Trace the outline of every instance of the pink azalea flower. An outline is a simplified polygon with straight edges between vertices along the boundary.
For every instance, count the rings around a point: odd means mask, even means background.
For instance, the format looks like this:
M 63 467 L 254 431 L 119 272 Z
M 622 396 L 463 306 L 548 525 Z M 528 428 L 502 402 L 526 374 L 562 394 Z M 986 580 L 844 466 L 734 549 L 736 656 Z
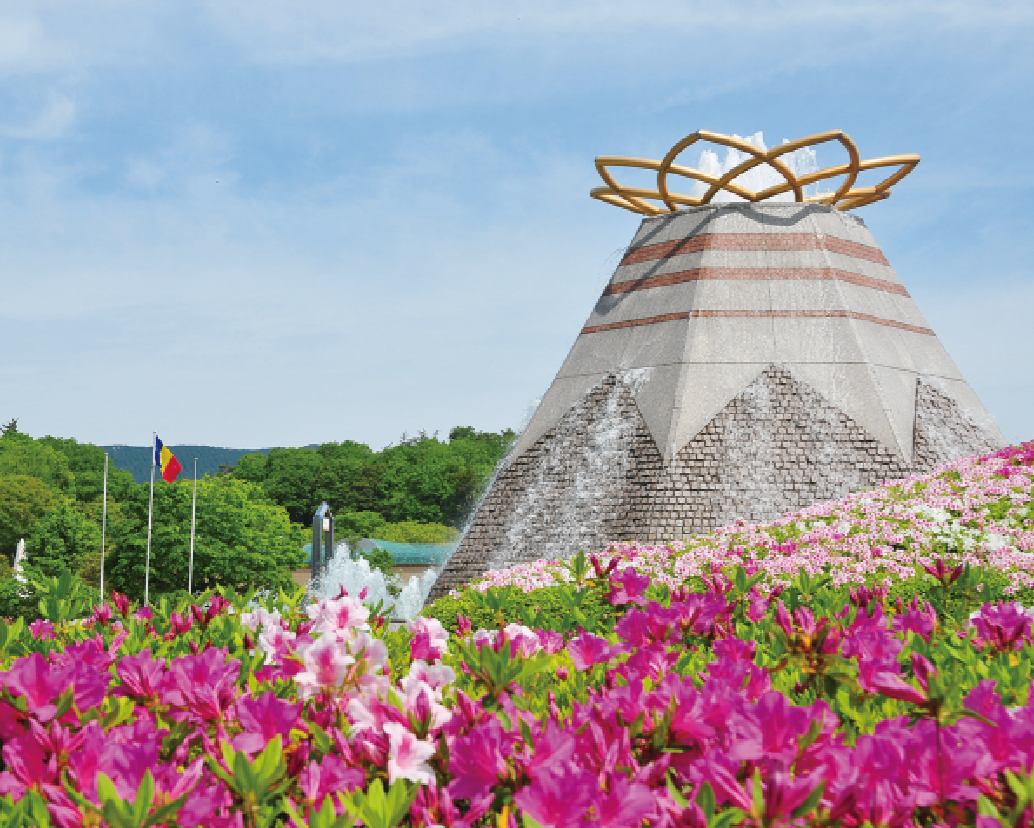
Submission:
M 395 707 L 382 701 L 376 697 L 362 695 L 349 699 L 347 706 L 348 715 L 352 726 L 350 730 L 354 733 L 362 733 L 363 731 L 378 732 L 382 731 L 385 722 L 403 722 L 405 718 L 404 714 Z
M 516 804 L 545 828 L 564 828 L 579 824 L 595 798 L 598 785 L 596 777 L 591 773 L 580 768 L 567 767 L 564 771 L 540 775 L 528 786 L 518 791 L 514 798 Z
M 40 640 L 56 640 L 56 633 L 53 624 L 49 621 L 42 619 L 38 619 L 29 625 L 30 632 L 35 639 Z
M 25 696 L 31 714 L 41 722 L 49 722 L 57 712 L 57 706 L 53 702 L 67 689 L 71 671 L 66 667 L 57 668 L 50 665 L 44 657 L 38 653 L 34 653 L 16 660 L 7 672 L 0 671 L 0 687 L 6 687 L 15 695 Z
M 938 622 L 936 613 L 932 606 L 929 602 L 921 602 L 917 595 L 908 607 L 906 612 L 897 615 L 892 621 L 892 629 L 897 633 L 913 632 L 929 642 Z
M 158 697 L 162 690 L 167 673 L 165 662 L 153 659 L 149 648 L 142 650 L 137 656 L 124 656 L 116 666 L 116 672 L 122 683 L 122 692 L 143 702 Z
M 450 768 L 453 779 L 448 786 L 450 794 L 454 799 L 476 799 L 488 793 L 492 787 L 509 773 L 505 757 L 510 755 L 516 737 L 503 731 L 498 719 L 492 718 L 465 735 L 459 738 L 451 745 L 449 754 Z
M 10 794 L 16 799 L 20 799 L 28 789 L 39 789 L 42 784 L 51 784 L 57 781 L 57 772 L 56 757 L 48 755 L 31 733 L 24 732 L 4 742 L 2 754 L 6 770 L 0 773 L 0 795 Z
M 239 692 L 236 683 L 240 675 L 241 662 L 235 658 L 227 660 L 228 652 L 226 648 L 210 648 L 199 654 L 180 657 L 171 663 L 162 698 L 165 702 L 181 708 L 192 717 L 207 721 L 221 721 L 232 706 Z
M 596 808 L 599 818 L 600 828 L 627 828 L 631 826 L 640 826 L 654 815 L 658 802 L 658 798 L 648 785 L 637 782 L 631 782 L 620 773 L 612 773 L 609 780 L 608 791 L 600 795 Z
M 454 669 L 447 665 L 439 664 L 429 665 L 422 661 L 417 660 L 412 662 L 408 674 L 401 681 L 401 685 L 404 691 L 408 692 L 409 682 L 415 682 L 427 685 L 435 691 L 436 697 L 440 700 L 442 689 L 456 682 L 456 674 Z
M 535 631 L 544 652 L 549 655 L 553 655 L 561 651 L 565 646 L 565 640 L 561 633 L 551 630 L 540 630 Z
M 389 736 L 389 749 L 387 766 L 390 784 L 401 778 L 422 784 L 429 784 L 436 778 L 433 770 L 426 761 L 434 756 L 436 749 L 434 745 L 416 738 L 404 725 L 390 722 L 384 725 L 384 732 Z
M 530 657 L 539 651 L 542 647 L 538 635 L 528 627 L 511 622 L 501 631 L 503 639 L 510 644 L 512 654 L 516 655 L 517 653 L 526 658 Z
M 346 632 L 356 629 L 364 628 L 369 617 L 370 611 L 358 598 L 344 597 L 320 601 L 309 605 L 305 610 L 314 623 L 313 632 L 330 633 Z
M 924 563 L 920 564 L 922 569 L 934 578 L 945 585 L 955 582 L 962 574 L 964 570 L 964 564 L 960 564 L 953 568 L 948 565 L 943 558 L 938 558 L 932 565 Z
M 266 626 L 258 636 L 258 646 L 265 655 L 265 664 L 280 664 L 284 662 L 284 656 L 290 653 L 292 644 L 297 638 L 296 633 L 284 629 L 278 624 Z
M 1020 604 L 1014 603 L 985 604 L 978 613 L 971 616 L 971 624 L 976 628 L 980 641 L 991 646 L 997 653 L 1021 649 L 1031 641 L 1032 621 L 1031 617 Z
M 289 744 L 291 740 L 290 735 L 293 729 L 305 730 L 305 726 L 300 719 L 302 704 L 279 699 L 273 691 L 268 691 L 258 698 L 242 697 L 237 702 L 237 719 L 245 731 L 233 737 L 232 744 L 235 749 L 254 754 L 262 751 L 273 738 L 280 735 L 283 744 Z
M 569 642 L 567 646 L 568 653 L 572 659 L 576 670 L 583 671 L 597 664 L 608 662 L 612 654 L 611 647 L 607 640 L 590 633 L 584 633 Z
M 604 596 L 612 605 L 621 606 L 633 603 L 643 607 L 646 603 L 644 593 L 651 583 L 648 575 L 639 576 L 634 567 L 628 566 L 618 575 L 611 575 L 609 582 L 609 590 Z
M 534 754 L 528 758 L 526 770 L 530 778 L 534 779 L 543 774 L 549 774 L 561 767 L 575 756 L 578 746 L 575 737 L 552 721 L 548 721 L 534 739 Z
M 193 627 L 193 621 L 192 617 L 189 613 L 181 614 L 174 612 L 170 614 L 170 627 L 169 632 L 165 635 L 165 639 L 170 641 L 187 633 Z
M 440 694 L 428 685 L 422 682 L 410 680 L 407 684 L 404 705 L 405 713 L 428 730 L 436 730 L 442 727 L 451 719 L 452 715 L 448 708 L 439 703 Z
M 328 754 L 321 762 L 311 761 L 299 775 L 299 785 L 307 802 L 321 807 L 326 796 L 333 793 L 348 792 L 361 788 L 365 782 L 365 773 L 361 767 L 347 767 L 342 758 L 334 754 Z M 334 809 L 338 809 L 337 802 Z
M 115 592 L 112 595 L 112 601 L 115 605 L 116 609 L 123 618 L 128 620 L 130 608 L 130 604 L 128 599 L 125 595 Z
M 304 671 L 297 674 L 294 678 L 303 699 L 310 699 L 323 690 L 338 692 L 343 686 L 349 667 L 355 663 L 355 658 L 348 653 L 344 644 L 333 635 L 324 635 L 305 650 L 303 655 Z
M 449 634 L 437 619 L 419 616 L 407 623 L 407 629 L 412 635 L 411 644 L 411 658 L 436 661 L 442 658 L 448 651 L 448 642 Z
M 887 671 L 879 671 L 873 675 L 870 683 L 874 690 L 886 696 L 919 705 L 925 704 L 927 700 L 925 695 L 915 688 L 904 681 L 898 674 Z
M 467 637 L 472 631 L 472 624 L 470 619 L 458 613 L 456 617 L 457 621 L 457 635 L 461 638 Z
M 280 627 L 282 619 L 278 610 L 269 611 L 262 607 L 258 607 L 253 612 L 241 614 L 241 624 L 253 632 L 259 632 L 261 628 L 275 626 Z

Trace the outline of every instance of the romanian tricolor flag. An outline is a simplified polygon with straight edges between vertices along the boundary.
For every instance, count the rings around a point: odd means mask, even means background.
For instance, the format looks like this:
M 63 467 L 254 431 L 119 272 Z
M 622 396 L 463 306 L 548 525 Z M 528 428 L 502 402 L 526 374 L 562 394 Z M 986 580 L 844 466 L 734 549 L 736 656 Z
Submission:
M 182 466 L 169 449 L 165 447 L 160 439 L 155 436 L 155 448 L 154 463 L 160 470 L 162 478 L 167 482 L 171 483 L 175 481 L 179 473 L 182 469 Z

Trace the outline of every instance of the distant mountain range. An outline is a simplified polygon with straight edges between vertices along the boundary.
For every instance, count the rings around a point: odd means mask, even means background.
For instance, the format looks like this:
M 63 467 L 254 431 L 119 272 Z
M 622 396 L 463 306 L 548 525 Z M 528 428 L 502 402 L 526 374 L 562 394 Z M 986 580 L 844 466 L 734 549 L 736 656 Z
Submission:
M 168 447 L 183 466 L 179 479 L 193 479 L 194 458 L 197 458 L 197 472 L 199 479 L 206 474 L 214 475 L 220 472 L 220 466 L 231 466 L 236 464 L 241 456 L 251 453 L 259 453 L 268 454 L 272 448 L 244 449 L 190 445 L 169 445 Z M 150 482 L 151 447 L 116 445 L 101 447 L 108 453 L 112 464 L 119 469 L 129 471 L 137 482 Z M 306 447 L 318 448 L 317 444 Z

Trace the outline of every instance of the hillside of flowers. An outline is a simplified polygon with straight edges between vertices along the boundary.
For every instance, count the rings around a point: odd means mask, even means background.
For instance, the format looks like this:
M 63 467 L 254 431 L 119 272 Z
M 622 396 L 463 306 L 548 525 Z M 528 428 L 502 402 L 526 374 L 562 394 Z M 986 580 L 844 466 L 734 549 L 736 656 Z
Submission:
M 1033 612 L 1025 606 L 1033 446 L 1025 445 L 761 527 L 740 526 L 661 551 L 630 546 L 540 567 L 554 583 L 527 593 L 513 585 L 483 586 L 434 605 L 405 625 L 394 624 L 359 594 L 312 600 L 305 596 L 208 593 L 194 600 L 141 608 L 118 596 L 100 607 L 85 606 L 76 581 L 67 575 L 43 585 L 42 621 L 0 621 L 0 826 L 116 826 L 526 826 L 1029 826 L 1034 823 Z M 463 601 L 490 622 L 476 630 L 469 617 L 441 615 Z M 566 610 L 548 613 L 524 600 L 530 595 Z
M 983 456 L 965 458 L 939 468 L 936 473 L 890 482 L 875 490 L 854 494 L 839 501 L 817 504 L 764 525 L 738 521 L 715 532 L 657 546 L 617 543 L 608 551 L 658 583 L 679 587 L 688 583 L 703 587 L 702 577 L 732 562 L 742 563 L 749 572 L 763 572 L 762 589 L 785 585 L 799 571 L 828 575 L 835 586 L 880 584 L 897 592 L 902 582 L 914 581 L 921 568 L 937 556 L 987 569 L 1005 594 L 1034 595 L 1034 512 L 1030 509 L 1034 482 L 1034 441 Z M 540 560 L 526 565 L 489 573 L 473 587 L 481 591 L 513 585 L 525 592 L 570 581 L 570 570 L 563 562 Z M 905 591 L 922 588 L 913 582 Z

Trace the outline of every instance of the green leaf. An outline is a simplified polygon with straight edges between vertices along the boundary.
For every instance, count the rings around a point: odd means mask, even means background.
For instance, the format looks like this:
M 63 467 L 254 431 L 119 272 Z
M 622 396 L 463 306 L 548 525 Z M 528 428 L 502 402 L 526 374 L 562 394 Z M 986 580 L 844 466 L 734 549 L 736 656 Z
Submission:
M 147 816 L 154 799 L 154 794 L 155 790 L 153 777 L 149 768 L 145 772 L 137 791 L 133 806 L 133 816 L 138 826 L 143 826 L 147 821 Z
M 346 813 L 338 817 L 331 797 L 327 797 L 324 802 L 323 807 L 319 809 L 311 808 L 307 818 L 300 814 L 295 804 L 289 799 L 285 800 L 284 807 L 296 828 L 352 828 L 356 822 L 356 815 L 350 810 L 351 802 L 343 795 L 338 795 L 346 809 Z
M 108 776 L 102 771 L 97 774 L 97 789 L 98 797 L 103 804 L 109 801 L 120 801 L 119 796 L 114 784 Z
M 386 794 L 381 780 L 377 779 L 369 787 L 365 795 L 360 792 L 353 793 L 353 800 L 358 806 L 359 815 L 366 828 L 395 828 L 405 816 L 412 802 L 416 797 L 419 787 L 404 780 L 397 780 Z
M 755 768 L 753 776 L 753 783 L 751 789 L 751 793 L 754 812 L 753 816 L 760 817 L 764 815 L 764 799 L 762 786 L 760 768 Z
M 982 794 L 978 799 L 977 808 L 978 814 L 982 816 L 989 816 L 999 820 L 1001 820 L 1001 815 L 995 805 L 988 800 L 986 796 Z
M 329 753 L 333 750 L 334 744 L 331 738 L 324 729 L 314 722 L 309 722 L 308 726 L 310 734 L 312 737 L 314 745 L 317 751 L 324 754 Z
M 681 809 L 687 807 L 689 801 L 686 798 L 674 783 L 670 775 L 667 775 L 666 782 L 668 791 L 672 798 Z
M 736 825 L 742 822 L 748 816 L 740 809 L 734 808 L 717 815 L 709 825 L 709 828 L 726 828 L 731 825 Z
M 712 786 L 706 782 L 701 785 L 696 798 L 697 803 L 704 812 L 708 823 L 712 821 L 716 805 L 715 797 Z
M 133 803 L 128 803 L 121 800 L 113 782 L 102 772 L 98 773 L 97 780 L 98 796 L 102 803 L 101 813 L 105 821 L 113 828 L 144 828 L 148 823 L 148 812 L 153 801 L 154 791 L 154 782 L 150 770 L 146 770 Z

